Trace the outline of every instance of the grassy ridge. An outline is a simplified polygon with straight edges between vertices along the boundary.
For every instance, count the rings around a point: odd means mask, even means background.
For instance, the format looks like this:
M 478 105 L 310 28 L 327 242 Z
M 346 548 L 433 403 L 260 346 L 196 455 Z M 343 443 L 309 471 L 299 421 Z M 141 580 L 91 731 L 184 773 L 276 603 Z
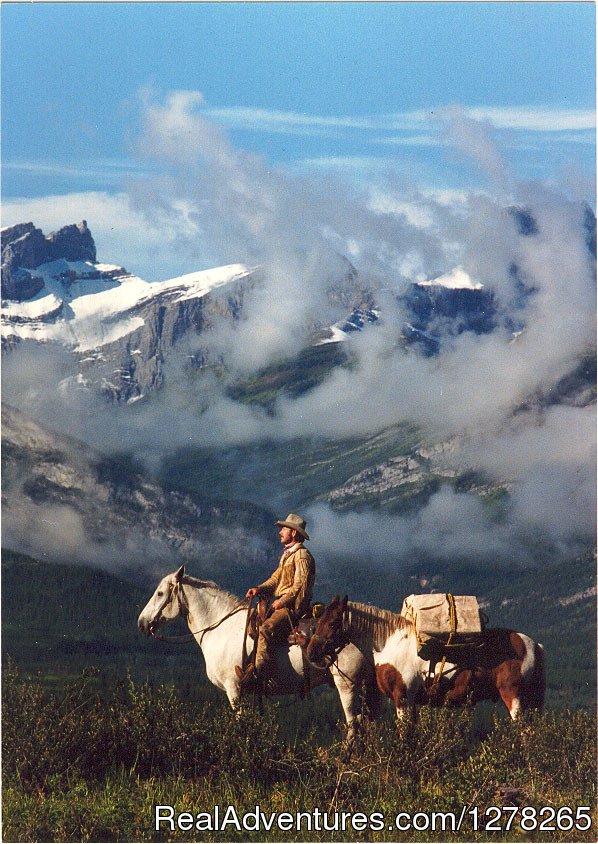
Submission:
M 406 455 L 421 441 L 421 435 L 415 426 L 406 423 L 394 427 L 368 438 L 356 438 L 341 440 L 299 438 L 283 442 L 270 442 L 225 449 L 181 449 L 163 461 L 160 480 L 166 487 L 190 493 L 202 488 L 210 489 L 212 496 L 252 502 L 262 506 L 299 509 L 325 497 L 327 493 L 342 485 L 355 474 L 385 460 Z
M 319 735 L 316 728 L 284 737 L 275 708 L 262 715 L 248 709 L 237 719 L 223 706 L 192 704 L 172 688 L 122 683 L 100 695 L 91 691 L 86 677 L 52 696 L 10 668 L 4 674 L 3 804 L 4 841 L 276 841 L 447 841 L 446 831 L 402 832 L 387 827 L 398 812 L 455 812 L 478 810 L 481 820 L 487 807 L 511 802 L 537 810 L 543 807 L 589 807 L 593 826 L 587 830 L 525 831 L 521 812 L 513 820 L 512 829 L 497 839 L 508 841 L 595 841 L 596 822 L 595 718 L 586 712 L 549 713 L 514 724 L 503 717 L 482 730 L 469 711 L 422 710 L 417 726 L 383 723 L 368 729 L 350 756 L 340 743 Z M 154 806 L 172 805 L 176 812 L 212 812 L 214 806 L 233 806 L 239 818 L 259 805 L 264 812 L 320 812 L 379 813 L 385 817 L 384 827 L 364 832 L 348 824 L 346 830 L 318 831 L 304 824 L 299 832 L 238 830 L 232 826 L 223 831 L 154 830 Z M 468 841 L 498 840 L 480 825 L 477 832 L 469 826 L 450 838 Z
M 94 665 L 99 669 L 98 682 L 111 682 L 130 674 L 140 681 L 152 675 L 161 681 L 170 681 L 181 676 L 189 678 L 202 676 L 203 666 L 200 651 L 193 642 L 169 647 L 141 636 L 137 628 L 137 617 L 150 596 L 152 590 L 138 586 L 107 572 L 87 568 L 40 562 L 15 552 L 2 550 L 2 656 L 4 661 L 9 657 L 26 672 L 37 675 L 47 683 L 59 685 L 76 676 L 87 666 Z
M 281 396 L 294 398 L 307 392 L 323 382 L 337 366 L 345 366 L 350 363 L 344 343 L 328 343 L 309 347 L 301 351 L 295 358 L 278 362 L 267 367 L 253 377 L 239 380 L 228 388 L 228 393 L 234 400 L 247 404 L 254 404 L 269 407 Z

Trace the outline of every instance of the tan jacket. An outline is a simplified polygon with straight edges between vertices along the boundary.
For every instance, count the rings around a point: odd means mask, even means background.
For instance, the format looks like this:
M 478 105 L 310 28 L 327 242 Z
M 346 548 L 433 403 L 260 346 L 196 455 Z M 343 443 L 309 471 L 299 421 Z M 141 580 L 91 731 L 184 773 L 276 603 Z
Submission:
M 315 561 L 308 549 L 304 547 L 302 541 L 295 544 L 289 553 L 283 553 L 278 567 L 272 575 L 257 588 L 261 591 L 283 600 L 283 605 L 299 616 L 307 612 L 312 597 L 315 577 Z

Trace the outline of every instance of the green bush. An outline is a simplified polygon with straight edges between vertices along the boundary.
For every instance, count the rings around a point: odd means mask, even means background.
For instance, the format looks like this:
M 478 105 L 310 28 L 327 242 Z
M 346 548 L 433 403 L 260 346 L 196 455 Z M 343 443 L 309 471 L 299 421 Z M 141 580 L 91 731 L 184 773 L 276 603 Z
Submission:
M 288 751 L 279 740 L 279 727 L 273 712 L 261 715 L 248 707 L 235 715 L 225 704 L 194 704 L 183 699 L 173 686 L 127 683 L 120 683 L 105 696 L 88 691 L 90 672 L 84 673 L 78 681 L 67 686 L 62 695 L 45 691 L 36 683 L 22 679 L 12 666 L 3 673 L 3 765 L 5 778 L 26 788 L 68 782 L 80 776 L 90 781 L 105 777 L 108 772 L 123 768 L 134 776 L 170 775 L 203 776 L 214 770 L 234 771 L 238 777 L 276 778 L 284 775 L 287 766 L 279 764 Z
M 101 693 L 93 690 L 93 674 L 88 671 L 61 693 L 44 692 L 39 684 L 23 678 L 9 665 L 3 677 L 3 807 L 4 841 L 135 841 L 190 840 L 185 832 L 156 832 L 153 827 L 153 807 L 158 804 L 175 806 L 177 811 L 196 811 L 233 804 L 239 812 L 252 811 L 257 803 L 266 811 L 291 811 L 383 812 L 390 819 L 400 810 L 408 812 L 459 812 L 465 807 L 480 811 L 514 797 L 525 807 L 596 806 L 595 718 L 584 711 L 527 715 L 515 724 L 503 715 L 485 720 L 470 710 L 420 709 L 417 721 L 384 722 L 368 725 L 350 750 L 342 744 L 339 732 L 332 741 L 323 742 L 317 724 L 295 735 L 287 722 L 293 718 L 293 706 L 267 703 L 264 713 L 248 708 L 236 716 L 224 703 L 193 702 L 170 687 L 123 682 Z M 529 834 L 517 824 L 499 840 L 595 841 L 595 830 Z M 395 831 L 368 832 L 368 840 L 420 841 L 447 840 L 444 833 Z M 266 840 L 331 840 L 331 833 L 304 830 L 294 833 L 272 832 Z M 239 833 L 202 833 L 198 840 L 265 840 L 266 833 Z M 462 840 L 489 840 L 481 824 L 477 833 L 469 827 L 451 837 Z M 350 826 L 345 833 L 334 833 L 334 840 L 359 840 Z

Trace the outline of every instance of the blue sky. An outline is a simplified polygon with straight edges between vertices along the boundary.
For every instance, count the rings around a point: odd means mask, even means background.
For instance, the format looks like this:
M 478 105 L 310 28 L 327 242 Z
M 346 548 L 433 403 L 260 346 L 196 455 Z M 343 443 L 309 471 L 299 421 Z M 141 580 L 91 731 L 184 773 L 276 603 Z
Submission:
M 198 108 L 205 118 L 224 128 L 235 148 L 260 155 L 270 165 L 282 166 L 299 175 L 333 171 L 362 184 L 384 171 L 417 181 L 421 188 L 456 189 L 484 183 L 485 174 L 455 149 L 438 119 L 447 106 L 458 105 L 467 117 L 482 121 L 481 128 L 518 179 L 572 180 L 592 202 L 595 147 L 595 11 L 593 3 L 113 3 L 2 4 L 2 120 L 4 225 L 20 210 L 15 200 L 100 191 L 110 196 L 126 190 L 129 177 L 156 172 L 157 163 L 138 157 L 137 142 L 146 101 L 164 101 L 172 91 L 198 91 L 205 98 Z
M 330 281 L 347 275 L 346 257 L 380 296 L 382 320 L 350 341 L 357 366 L 337 369 L 319 388 L 295 399 L 282 399 L 274 415 L 231 401 L 223 381 L 178 379 L 173 366 L 172 388 L 154 402 L 137 403 L 124 428 L 114 427 L 114 407 L 98 411 L 78 385 L 69 398 L 61 362 L 57 368 L 49 345 L 42 347 L 40 366 L 12 354 L 15 406 L 48 405 L 46 423 L 109 451 L 117 441 L 152 457 L 179 444 L 245 443 L 265 438 L 364 436 L 407 418 L 440 439 L 467 431 L 450 460 L 515 484 L 507 522 L 492 526 L 473 497 L 442 490 L 413 522 L 345 521 L 320 509 L 320 535 L 354 537 L 358 546 L 376 536 L 415 536 L 415 546 L 464 558 L 480 549 L 511 561 L 518 542 L 543 530 L 556 546 L 595 532 L 595 407 L 550 407 L 512 415 L 531 396 L 542 395 L 595 346 L 595 270 L 588 250 L 587 207 L 595 199 L 595 11 L 594 3 L 469 3 L 231 4 L 2 4 L 2 103 L 3 225 L 32 221 L 46 233 L 86 218 L 102 261 L 119 264 L 150 282 L 234 262 L 263 268 L 238 322 L 200 335 L 231 373 L 250 374 L 305 347 L 314 324 L 330 324 L 342 316 L 342 306 L 330 308 Z M 413 282 L 458 272 L 493 293 L 499 324 L 491 334 L 450 336 L 438 359 L 406 353 L 397 341 L 397 302 Z M 538 227 L 538 237 L 523 237 L 507 207 L 525 207 Z M 512 343 L 513 311 L 526 327 Z M 61 384 L 58 409 L 48 372 Z M 410 545 L 397 550 L 409 558 Z

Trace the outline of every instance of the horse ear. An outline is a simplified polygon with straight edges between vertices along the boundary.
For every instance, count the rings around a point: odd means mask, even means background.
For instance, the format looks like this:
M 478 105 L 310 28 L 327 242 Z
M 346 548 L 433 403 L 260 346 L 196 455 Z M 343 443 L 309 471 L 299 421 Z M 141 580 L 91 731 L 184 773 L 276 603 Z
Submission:
M 346 609 L 348 601 L 348 595 L 345 595 L 342 600 L 341 604 L 344 611 Z
M 185 564 L 184 564 L 176 571 L 175 576 L 175 581 L 180 582 L 185 573 Z
M 332 599 L 329 605 L 331 607 L 336 607 L 340 600 L 340 597 L 338 593 L 332 598 Z

